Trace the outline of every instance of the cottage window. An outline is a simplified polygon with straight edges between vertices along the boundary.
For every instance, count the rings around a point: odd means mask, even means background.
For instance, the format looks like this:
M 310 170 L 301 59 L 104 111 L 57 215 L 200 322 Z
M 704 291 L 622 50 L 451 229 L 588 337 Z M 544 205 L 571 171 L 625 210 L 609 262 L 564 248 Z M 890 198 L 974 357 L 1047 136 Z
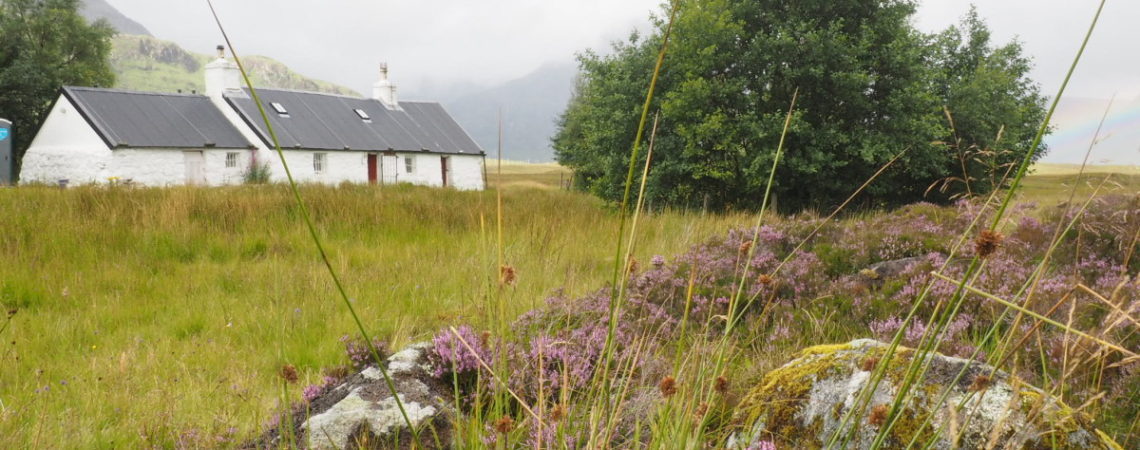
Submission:
M 234 168 L 238 167 L 238 163 L 239 153 L 235 152 L 226 152 L 225 168 Z
M 313 167 L 315 173 L 320 174 L 324 172 L 327 168 L 327 153 L 313 153 Z
M 412 156 L 408 156 L 404 158 L 406 173 L 410 174 L 414 173 L 415 169 L 415 160 Z

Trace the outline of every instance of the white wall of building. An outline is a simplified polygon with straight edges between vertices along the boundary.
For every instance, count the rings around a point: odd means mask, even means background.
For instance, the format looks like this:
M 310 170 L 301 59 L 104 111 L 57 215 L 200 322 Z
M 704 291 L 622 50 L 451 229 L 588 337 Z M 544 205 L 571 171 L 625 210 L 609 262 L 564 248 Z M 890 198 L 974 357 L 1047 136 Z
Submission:
M 452 167 L 449 184 L 460 190 L 482 190 L 486 188 L 484 177 L 484 158 L 479 155 L 453 155 L 448 158 Z
M 250 165 L 252 151 L 243 149 L 178 149 L 158 148 L 148 149 L 124 148 L 114 150 L 111 167 L 106 173 L 124 182 L 128 181 L 134 184 L 148 186 L 170 186 L 187 184 L 186 163 L 185 151 L 202 151 L 205 162 L 204 172 L 206 184 L 212 186 L 241 184 L 244 180 L 244 176 Z M 233 153 L 237 154 L 235 167 L 226 167 L 227 155 Z
M 106 183 L 112 178 L 148 186 L 169 186 L 186 184 L 186 164 L 182 149 L 152 148 L 119 148 L 111 150 L 65 96 L 61 96 L 23 159 L 21 183 L 55 183 L 66 178 L 71 185 Z M 219 95 L 211 100 L 256 149 L 184 149 L 188 151 L 202 151 L 205 162 L 204 169 L 206 184 L 211 186 L 241 184 L 254 159 L 270 167 L 270 182 L 286 182 L 285 173 L 275 150 L 268 149 L 256 134 L 224 100 Z M 458 154 L 445 155 L 423 152 L 401 152 L 396 154 L 396 182 L 430 186 L 442 186 L 441 156 L 447 156 L 450 166 L 448 186 L 463 190 L 484 190 L 483 156 Z M 368 151 L 319 151 L 286 149 L 284 153 L 297 182 L 336 185 L 344 182 L 368 184 Z M 325 169 L 318 174 L 314 165 L 314 153 L 325 153 Z M 378 161 L 377 173 L 382 182 L 384 171 L 382 153 L 375 153 Z M 236 167 L 226 167 L 228 153 L 238 153 Z M 412 170 L 408 170 L 406 158 L 412 158 Z
M 24 156 L 20 176 L 21 183 L 56 183 L 63 179 L 68 179 L 70 184 L 81 184 L 105 182 L 110 175 L 108 171 L 111 165 L 112 153 L 106 144 L 82 117 L 70 100 L 61 95 L 56 103 Z

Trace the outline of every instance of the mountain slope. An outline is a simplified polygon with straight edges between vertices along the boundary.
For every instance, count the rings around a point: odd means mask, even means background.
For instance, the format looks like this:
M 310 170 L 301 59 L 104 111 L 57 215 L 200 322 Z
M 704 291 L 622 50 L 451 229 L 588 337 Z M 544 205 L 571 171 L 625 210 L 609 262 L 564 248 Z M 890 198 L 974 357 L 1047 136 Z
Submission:
M 442 102 L 449 112 L 483 148 L 490 155 L 495 155 L 498 143 L 498 113 L 502 107 L 504 143 L 503 156 L 508 159 L 536 162 L 548 162 L 555 158 L 549 141 L 556 129 L 556 121 L 565 108 L 572 94 L 577 68 L 574 63 L 558 63 L 545 65 L 524 77 L 475 93 Z
M 116 88 L 145 91 L 167 92 L 186 91 L 204 91 L 204 67 L 213 58 L 207 55 L 190 52 L 173 43 L 148 36 L 119 34 L 113 38 L 111 63 L 116 76 Z M 267 57 L 259 56 L 250 56 L 241 58 L 255 85 L 259 87 L 291 89 L 359 96 L 357 92 L 338 85 L 305 77 L 292 71 L 282 63 Z
M 144 26 L 126 16 L 104 0 L 84 0 L 80 9 L 80 14 L 91 22 L 100 19 L 106 19 L 120 34 L 146 35 L 150 37 L 151 33 Z

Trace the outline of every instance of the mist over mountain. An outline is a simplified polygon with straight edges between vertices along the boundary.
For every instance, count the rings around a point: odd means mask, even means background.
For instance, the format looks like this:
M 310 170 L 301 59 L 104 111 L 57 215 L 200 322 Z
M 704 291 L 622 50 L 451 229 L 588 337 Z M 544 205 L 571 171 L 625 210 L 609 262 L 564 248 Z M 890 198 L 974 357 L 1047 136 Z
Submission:
M 442 102 L 445 107 L 489 155 L 497 156 L 499 117 L 501 108 L 503 124 L 503 159 L 537 162 L 553 162 L 554 154 L 550 141 L 556 130 L 556 123 L 559 116 L 565 109 L 572 94 L 577 70 L 576 63 L 568 62 L 548 64 L 523 77 L 479 91 L 449 99 L 434 99 Z
M 133 20 L 122 13 L 104 0 L 84 0 L 79 13 L 89 21 L 93 22 L 99 19 L 105 19 L 121 34 L 144 35 L 151 36 L 151 33 L 141 24 Z

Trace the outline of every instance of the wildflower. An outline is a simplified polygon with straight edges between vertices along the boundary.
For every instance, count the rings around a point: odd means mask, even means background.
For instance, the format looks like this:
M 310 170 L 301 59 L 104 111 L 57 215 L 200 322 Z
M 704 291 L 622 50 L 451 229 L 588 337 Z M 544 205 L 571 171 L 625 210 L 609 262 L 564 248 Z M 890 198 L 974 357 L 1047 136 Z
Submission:
M 660 268 L 665 264 L 665 260 L 664 256 L 660 255 L 654 255 L 651 260 L 651 264 L 656 268 Z
M 874 407 L 871 412 L 870 416 L 868 420 L 870 425 L 877 426 L 882 426 L 886 422 L 890 408 L 888 404 L 881 404 Z
M 489 341 L 491 336 L 491 332 L 489 331 L 483 331 L 480 335 L 479 341 L 480 343 L 483 347 L 488 347 L 489 345 Z
M 773 283 L 774 281 L 773 277 L 767 274 L 762 274 L 758 276 L 757 281 L 762 285 L 767 286 Z
M 567 409 L 565 405 L 560 404 L 552 408 L 550 412 L 550 418 L 551 422 L 558 422 L 565 418 L 567 414 Z
M 503 416 L 503 417 L 494 422 L 494 427 L 497 432 L 501 434 L 507 434 L 513 429 L 514 425 L 514 420 L 508 416 Z
M 728 392 L 729 382 L 727 378 L 723 376 L 718 376 L 714 382 L 714 391 L 722 395 Z
M 279 375 L 282 379 L 291 384 L 295 383 L 299 380 L 298 374 L 296 369 L 293 365 L 287 364 L 280 369 Z
M 749 446 L 747 450 L 776 450 L 776 447 L 774 443 L 770 441 L 765 440 L 756 442 Z
M 517 274 L 515 268 L 509 265 L 504 265 L 500 267 L 500 285 L 514 285 L 517 281 Z
M 979 392 L 984 391 L 989 388 L 992 383 L 991 377 L 986 375 L 977 375 L 968 389 L 969 392 Z
M 871 371 L 875 369 L 880 360 L 878 357 L 869 357 L 864 359 L 861 363 L 861 369 L 864 371 Z
M 677 386 L 675 378 L 671 376 L 666 376 L 659 384 L 659 389 L 662 395 L 667 398 L 673 396 L 677 391 Z
M 630 258 L 628 265 L 627 272 L 632 275 L 633 274 L 638 270 L 639 266 L 639 264 L 637 260 L 633 258 Z
M 323 389 L 323 385 L 309 385 L 304 388 L 303 393 L 303 398 L 305 402 L 310 403 L 318 397 L 322 393 Z
M 742 255 L 748 253 L 752 246 L 752 241 L 748 241 L 746 240 L 741 243 L 738 250 L 738 253 Z
M 985 230 L 980 233 L 975 242 L 975 251 L 979 258 L 985 258 L 991 255 L 997 250 L 1004 238 L 1002 234 L 993 230 Z

